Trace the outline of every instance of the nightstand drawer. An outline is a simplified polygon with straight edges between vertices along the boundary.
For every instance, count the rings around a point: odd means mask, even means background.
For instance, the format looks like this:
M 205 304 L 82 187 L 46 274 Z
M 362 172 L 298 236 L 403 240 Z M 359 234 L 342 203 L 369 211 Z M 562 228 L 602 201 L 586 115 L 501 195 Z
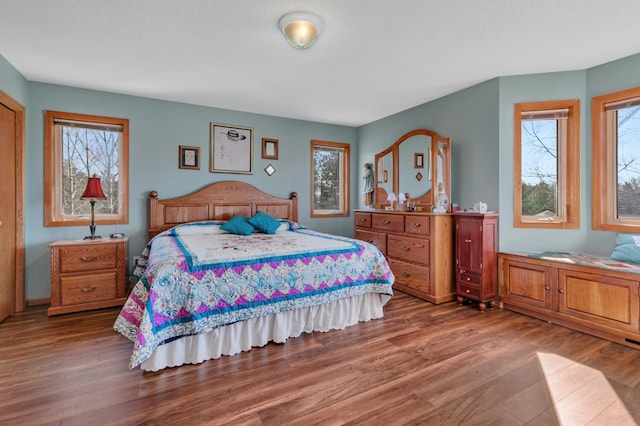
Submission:
M 61 301 L 63 305 L 70 305 L 108 300 L 116 298 L 117 276 L 117 271 L 110 271 L 108 272 L 98 273 L 89 275 L 65 276 L 60 279 L 61 285 Z
M 93 245 L 88 244 L 83 246 L 72 246 L 60 248 L 60 272 L 64 273 L 68 272 L 85 271 L 91 271 L 116 268 L 116 247 L 114 244 L 106 245 Z

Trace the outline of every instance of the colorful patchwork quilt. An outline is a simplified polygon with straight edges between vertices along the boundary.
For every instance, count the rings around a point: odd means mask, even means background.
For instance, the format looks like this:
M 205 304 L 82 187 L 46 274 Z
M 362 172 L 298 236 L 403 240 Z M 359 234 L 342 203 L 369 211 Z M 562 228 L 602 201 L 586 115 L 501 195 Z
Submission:
M 215 221 L 199 222 L 181 225 L 158 235 L 149 242 L 134 273 L 140 276 L 114 325 L 114 329 L 135 343 L 129 367 L 134 368 L 147 359 L 160 344 L 182 337 L 208 331 L 217 327 L 254 317 L 331 302 L 346 297 L 362 295 L 369 292 L 391 295 L 394 278 L 385 258 L 375 246 L 362 241 L 312 231 L 294 222 L 284 220 L 275 234 L 254 233 L 248 236 L 228 233 L 219 228 L 224 222 Z

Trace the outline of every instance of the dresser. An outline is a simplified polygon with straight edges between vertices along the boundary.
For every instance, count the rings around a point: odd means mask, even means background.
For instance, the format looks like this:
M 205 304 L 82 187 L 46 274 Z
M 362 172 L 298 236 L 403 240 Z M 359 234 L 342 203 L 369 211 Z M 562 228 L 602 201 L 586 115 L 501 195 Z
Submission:
M 449 214 L 436 214 L 420 212 L 376 210 L 355 210 L 354 215 L 354 238 L 371 243 L 380 249 L 387 259 L 395 278 L 394 288 L 401 291 L 436 304 L 454 300 L 455 296 L 453 257 L 453 217 Z
M 58 241 L 50 244 L 51 270 L 51 305 L 48 311 L 48 315 L 53 315 L 123 305 L 126 300 L 127 284 L 127 251 L 128 237 L 118 239 L 74 240 Z
M 485 311 L 488 303 L 491 308 L 495 307 L 498 297 L 497 268 L 498 218 L 498 214 L 464 213 L 456 213 L 455 217 L 456 253 L 456 288 L 457 300 L 461 304 L 466 300 L 477 302 L 480 310 Z

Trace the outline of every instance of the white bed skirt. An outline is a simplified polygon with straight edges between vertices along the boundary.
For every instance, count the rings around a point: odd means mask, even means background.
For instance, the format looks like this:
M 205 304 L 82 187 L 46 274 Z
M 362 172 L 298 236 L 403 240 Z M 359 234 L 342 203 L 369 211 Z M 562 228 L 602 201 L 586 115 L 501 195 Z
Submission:
M 360 321 L 366 321 L 383 317 L 383 307 L 391 296 L 374 293 L 368 293 L 361 296 L 355 296 L 335 301 L 327 304 L 283 312 L 276 314 L 254 318 L 224 326 L 202 334 L 184 337 L 158 347 L 149 359 L 140 364 L 141 369 L 147 371 L 157 371 L 167 367 L 173 367 L 185 364 L 196 364 L 211 359 L 216 359 L 224 355 L 231 355 L 265 345 L 271 341 L 283 344 L 288 338 L 298 337 L 304 332 L 308 333 L 316 331 L 326 332 L 333 329 L 342 329 L 356 324 Z

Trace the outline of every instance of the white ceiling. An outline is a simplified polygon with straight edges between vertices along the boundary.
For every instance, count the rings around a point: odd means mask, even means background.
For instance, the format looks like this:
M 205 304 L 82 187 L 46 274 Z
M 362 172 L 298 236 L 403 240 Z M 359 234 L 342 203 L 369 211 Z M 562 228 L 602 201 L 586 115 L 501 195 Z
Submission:
M 498 76 L 584 69 L 640 52 L 640 1 L 632 0 L 57 0 L 0 0 L 0 53 L 29 80 L 326 123 L 359 126 Z M 278 18 L 291 11 L 315 12 L 324 22 L 324 32 L 309 50 L 296 50 L 288 45 L 277 27 Z

